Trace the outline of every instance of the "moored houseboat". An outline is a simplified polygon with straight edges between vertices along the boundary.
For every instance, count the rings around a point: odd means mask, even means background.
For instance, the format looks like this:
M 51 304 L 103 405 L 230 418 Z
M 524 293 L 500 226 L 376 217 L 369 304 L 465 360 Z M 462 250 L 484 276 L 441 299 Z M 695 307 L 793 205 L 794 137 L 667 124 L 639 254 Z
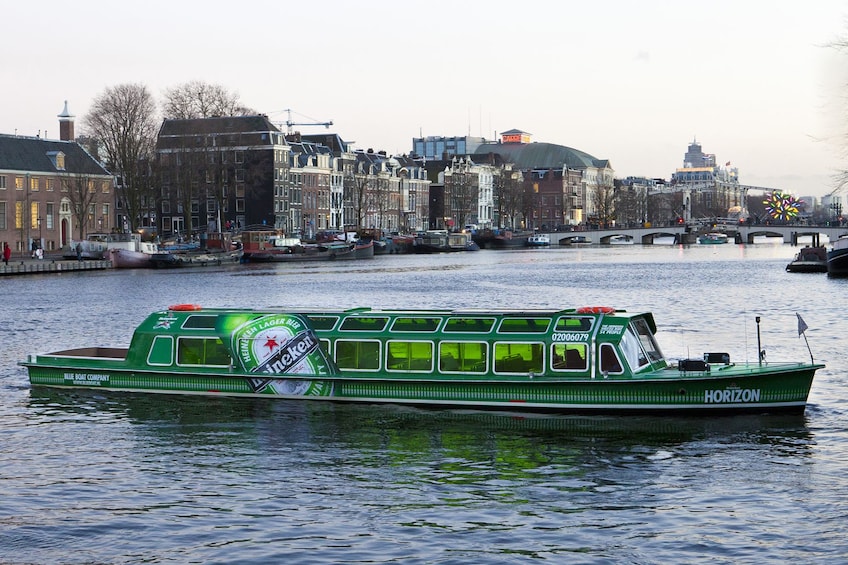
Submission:
M 332 241 L 321 243 L 303 243 L 300 238 L 282 236 L 272 231 L 244 231 L 242 235 L 241 243 L 242 247 L 242 260 L 246 262 L 287 262 L 362 259 L 374 257 L 374 241 Z
M 654 337 L 656 330 L 653 315 L 598 307 L 557 310 L 382 310 L 368 309 L 297 311 L 205 308 L 186 303 L 153 313 L 137 327 L 128 348 L 90 347 L 30 355 L 23 363 L 33 386 L 221 396 L 270 397 L 510 411 L 654 413 L 803 412 L 815 372 L 824 365 L 802 362 L 732 363 L 726 354 L 708 353 L 701 359 L 671 362 L 664 357 Z

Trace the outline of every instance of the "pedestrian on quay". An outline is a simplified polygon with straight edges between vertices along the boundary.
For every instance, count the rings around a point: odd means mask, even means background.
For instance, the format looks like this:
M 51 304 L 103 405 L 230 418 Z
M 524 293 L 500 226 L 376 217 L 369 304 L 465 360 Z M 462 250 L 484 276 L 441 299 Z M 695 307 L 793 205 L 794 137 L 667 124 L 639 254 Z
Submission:
M 82 243 L 78 242 L 75 248 L 78 261 L 82 262 L 82 249 L 81 244 Z
M 8 265 L 9 260 L 11 257 L 11 249 L 8 244 L 9 243 L 4 243 L 3 256 L 3 261 L 5 265 Z

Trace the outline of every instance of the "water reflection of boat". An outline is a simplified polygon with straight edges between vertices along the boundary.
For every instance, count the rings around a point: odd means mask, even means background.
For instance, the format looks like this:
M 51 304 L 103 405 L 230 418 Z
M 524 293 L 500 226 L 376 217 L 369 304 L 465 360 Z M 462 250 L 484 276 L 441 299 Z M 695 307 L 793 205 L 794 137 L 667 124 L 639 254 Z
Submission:
M 131 395 L 86 389 L 73 390 L 37 387 L 30 390 L 28 405 L 34 410 L 59 411 L 71 414 L 111 413 L 130 418 L 138 424 L 155 424 L 154 429 L 163 429 L 162 423 L 171 421 L 179 425 L 182 433 L 207 433 L 207 424 L 281 421 L 288 428 L 307 425 L 324 430 L 336 441 L 344 437 L 363 439 L 360 432 L 374 438 L 375 418 L 380 422 L 380 429 L 400 431 L 408 435 L 419 434 L 450 433 L 456 437 L 490 433 L 530 434 L 531 439 L 555 432 L 557 440 L 567 437 L 633 444 L 667 446 L 678 441 L 690 441 L 694 438 L 740 436 L 754 442 L 797 445 L 810 435 L 805 416 L 801 414 L 749 414 L 710 418 L 674 416 L 618 415 L 569 415 L 460 410 L 434 410 L 389 404 L 373 405 L 322 403 L 304 403 L 296 400 L 232 399 L 187 396 Z
M 820 273 L 827 272 L 827 250 L 823 246 L 811 247 L 807 246 L 800 250 L 786 267 L 786 271 L 793 272 L 809 273 L 814 272 Z

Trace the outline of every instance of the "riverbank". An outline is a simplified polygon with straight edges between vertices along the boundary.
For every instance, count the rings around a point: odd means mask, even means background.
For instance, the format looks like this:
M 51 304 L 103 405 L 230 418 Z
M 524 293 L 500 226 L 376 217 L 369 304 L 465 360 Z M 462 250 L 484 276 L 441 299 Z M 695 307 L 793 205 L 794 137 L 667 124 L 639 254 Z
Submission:
M 0 262 L 0 276 L 7 276 L 46 273 L 54 273 L 93 270 L 100 270 L 112 268 L 111 262 L 107 260 L 84 260 L 66 259 L 59 255 L 50 255 L 40 259 L 12 257 L 7 265 Z

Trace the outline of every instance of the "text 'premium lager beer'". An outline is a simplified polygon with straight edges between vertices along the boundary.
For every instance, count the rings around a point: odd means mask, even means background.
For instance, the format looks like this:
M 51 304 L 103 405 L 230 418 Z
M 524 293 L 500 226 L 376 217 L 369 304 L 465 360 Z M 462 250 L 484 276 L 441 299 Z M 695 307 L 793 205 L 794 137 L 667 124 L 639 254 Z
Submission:
M 234 355 L 240 362 L 245 372 L 254 373 L 258 376 L 248 379 L 253 392 L 290 395 L 328 396 L 332 394 L 332 383 L 324 380 L 313 380 L 308 377 L 330 376 L 334 373 L 332 362 L 325 354 L 316 335 L 302 316 L 291 314 L 272 314 L 253 316 L 247 314 L 228 317 L 220 328 Z

